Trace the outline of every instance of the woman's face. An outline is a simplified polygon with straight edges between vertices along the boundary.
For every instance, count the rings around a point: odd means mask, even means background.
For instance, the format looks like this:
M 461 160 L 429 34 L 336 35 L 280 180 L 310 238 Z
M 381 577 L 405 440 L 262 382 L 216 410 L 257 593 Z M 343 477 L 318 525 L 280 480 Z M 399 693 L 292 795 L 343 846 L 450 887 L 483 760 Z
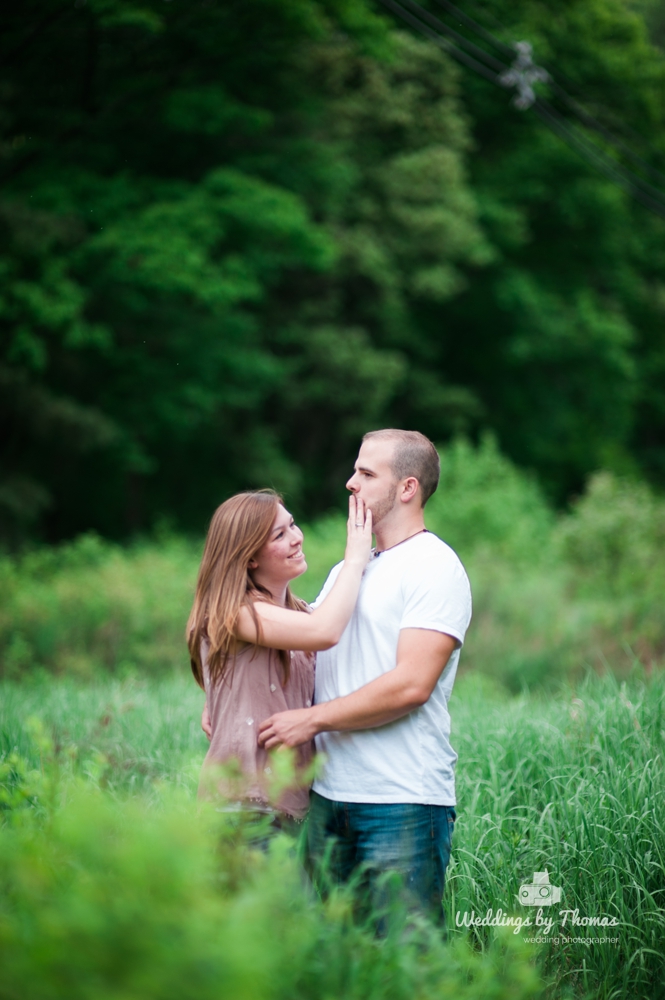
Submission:
M 279 503 L 268 541 L 261 548 L 249 565 L 257 582 L 266 583 L 286 583 L 306 572 L 307 566 L 302 549 L 303 533 L 295 524 L 291 514 Z

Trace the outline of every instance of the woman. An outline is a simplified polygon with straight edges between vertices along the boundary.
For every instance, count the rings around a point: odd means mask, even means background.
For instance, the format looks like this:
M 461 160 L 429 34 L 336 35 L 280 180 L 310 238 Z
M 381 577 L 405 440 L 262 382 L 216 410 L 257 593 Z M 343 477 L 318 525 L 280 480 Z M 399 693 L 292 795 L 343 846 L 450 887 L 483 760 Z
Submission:
M 278 711 L 311 706 L 314 687 L 314 652 L 336 645 L 351 616 L 370 551 L 372 533 L 371 514 L 355 496 L 350 496 L 345 563 L 331 592 L 315 611 L 289 593 L 289 583 L 308 569 L 302 550 L 303 535 L 277 494 L 268 490 L 238 494 L 221 505 L 213 516 L 206 541 L 187 631 L 192 670 L 199 685 L 205 690 L 211 742 L 204 764 L 202 788 L 210 783 L 204 779 L 207 765 L 236 763 L 235 776 L 228 765 L 217 789 L 227 797 L 261 812 L 276 812 L 298 820 L 303 818 L 308 808 L 308 788 L 302 783 L 288 788 L 272 803 L 269 790 L 272 771 L 268 752 L 257 744 L 259 723 Z M 296 766 L 298 774 L 306 770 L 313 756 L 312 744 L 297 749 Z

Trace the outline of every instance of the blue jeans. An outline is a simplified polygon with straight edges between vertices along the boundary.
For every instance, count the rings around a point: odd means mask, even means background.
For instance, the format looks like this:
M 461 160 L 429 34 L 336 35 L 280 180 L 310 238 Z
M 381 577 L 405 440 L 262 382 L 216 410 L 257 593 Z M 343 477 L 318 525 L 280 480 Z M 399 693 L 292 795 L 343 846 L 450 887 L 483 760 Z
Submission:
M 353 880 L 357 884 L 365 911 L 384 912 L 399 903 L 402 909 L 424 912 L 438 923 L 443 924 L 442 900 L 456 814 L 454 807 L 405 803 L 375 804 L 335 802 L 311 792 L 308 832 L 308 850 L 310 866 L 315 880 L 323 889 Z M 397 873 L 395 878 L 386 873 Z

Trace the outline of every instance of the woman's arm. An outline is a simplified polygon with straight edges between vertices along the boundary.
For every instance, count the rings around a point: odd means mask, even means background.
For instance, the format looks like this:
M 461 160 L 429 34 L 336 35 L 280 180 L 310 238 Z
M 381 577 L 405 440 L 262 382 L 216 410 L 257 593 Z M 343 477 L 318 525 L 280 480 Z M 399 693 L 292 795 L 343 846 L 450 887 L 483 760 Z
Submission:
M 347 524 L 347 543 L 343 565 L 330 592 L 319 606 L 309 614 L 282 608 L 264 601 L 255 601 L 254 607 L 261 625 L 261 645 L 273 648 L 312 651 L 327 649 L 338 642 L 351 616 L 357 600 L 362 575 L 370 554 L 372 531 L 372 518 L 370 509 L 365 510 L 363 501 L 352 495 L 349 499 L 349 518 Z M 236 637 L 252 644 L 258 641 L 257 630 L 250 610 L 244 606 L 239 613 Z

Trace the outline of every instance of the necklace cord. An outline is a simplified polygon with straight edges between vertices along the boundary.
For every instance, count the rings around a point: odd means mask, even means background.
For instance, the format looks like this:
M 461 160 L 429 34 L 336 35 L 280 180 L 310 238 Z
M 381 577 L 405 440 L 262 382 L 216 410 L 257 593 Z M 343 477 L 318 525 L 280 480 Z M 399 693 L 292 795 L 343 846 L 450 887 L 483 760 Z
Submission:
M 383 553 L 389 551 L 394 548 L 404 543 L 420 534 L 425 533 L 429 533 L 429 530 L 427 528 L 423 528 L 411 535 L 397 543 L 382 550 L 375 550 L 373 553 L 373 558 L 377 558 Z

